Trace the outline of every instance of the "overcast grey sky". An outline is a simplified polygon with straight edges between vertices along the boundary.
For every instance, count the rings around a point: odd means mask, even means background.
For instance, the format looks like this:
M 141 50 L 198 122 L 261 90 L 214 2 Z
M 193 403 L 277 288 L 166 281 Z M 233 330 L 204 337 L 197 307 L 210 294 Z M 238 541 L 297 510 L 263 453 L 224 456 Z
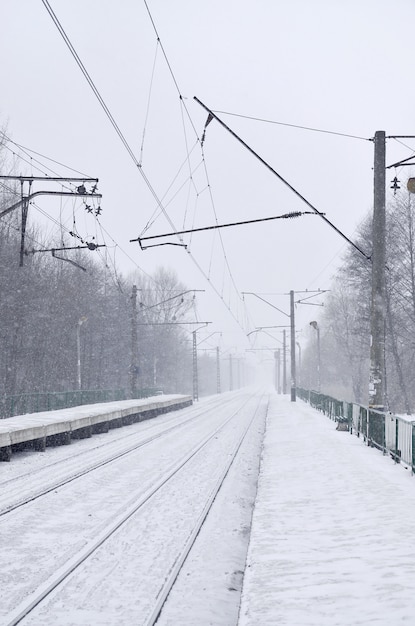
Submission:
M 199 317 L 213 322 L 208 332 L 224 331 L 224 345 L 248 347 L 236 317 L 248 332 L 255 326 L 285 323 L 286 318 L 249 295 L 244 305 L 240 292 L 283 293 L 293 290 L 328 288 L 347 244 L 319 217 L 313 216 L 221 230 L 222 244 L 217 232 L 198 233 L 186 238 L 190 253 L 178 246 L 163 246 L 144 251 L 129 240 L 140 235 L 151 220 L 147 235 L 172 231 L 141 174 L 146 176 L 177 229 L 254 219 L 308 208 L 214 120 L 207 128 L 202 154 L 200 142 L 207 114 L 193 99 L 195 95 L 219 116 L 320 211 L 352 239 L 357 226 L 372 208 L 373 150 L 371 139 L 377 129 L 390 134 L 414 134 L 413 34 L 415 7 L 414 0 L 212 0 L 207 4 L 194 0 L 147 0 L 163 49 L 159 44 L 144 2 L 137 0 L 50 0 L 50 4 L 140 163 L 140 172 L 113 129 L 40 0 L 2 0 L 0 120 L 14 141 L 101 180 L 102 219 L 109 256 L 125 274 L 139 266 L 150 273 L 161 264 L 175 269 L 187 287 L 207 290 L 198 296 Z M 102 235 L 87 218 L 81 202 L 53 203 L 41 199 L 38 204 L 70 226 L 75 210 L 78 230 L 85 238 L 95 235 L 103 243 Z M 387 163 L 410 156 L 415 147 L 415 140 L 389 141 L 387 147 Z M 297 309 L 298 328 L 306 327 L 320 309 L 303 306 Z M 251 117 L 358 136 L 353 138 L 256 121 Z M 39 174 L 32 166 L 14 157 L 17 172 Z M 288 296 L 263 296 L 288 312 Z M 30 210 L 31 223 L 44 219 L 34 208 Z M 67 169 L 48 163 L 62 176 L 71 175 Z M 59 228 L 49 220 L 48 233 L 57 235 Z M 408 167 L 397 173 L 403 181 L 409 174 Z M 387 182 L 396 174 L 390 169 Z

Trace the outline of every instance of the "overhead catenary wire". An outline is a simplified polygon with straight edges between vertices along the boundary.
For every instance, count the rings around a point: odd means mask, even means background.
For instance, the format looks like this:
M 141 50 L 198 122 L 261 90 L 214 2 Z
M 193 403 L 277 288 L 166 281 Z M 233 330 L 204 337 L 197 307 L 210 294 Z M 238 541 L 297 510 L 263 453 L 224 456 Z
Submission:
M 151 281 L 156 282 L 153 277 L 143 270 L 137 263 L 115 240 L 102 225 L 97 216 L 94 215 L 95 221 L 99 226 L 106 250 L 110 247 L 117 249 L 130 261 L 131 261 L 138 271 L 143 274 Z M 68 227 L 60 218 L 59 222 L 51 215 L 32 200 L 30 205 L 60 228 L 61 233 L 60 238 L 61 240 L 63 232 L 71 237 L 72 224 Z M 82 172 L 33 150 L 27 147 L 24 147 L 12 140 L 3 131 L 3 137 L 8 141 L 15 145 L 19 148 L 36 154 L 78 174 L 85 178 L 92 178 L 83 172 Z M 98 256 L 103 264 L 110 269 L 110 274 L 115 286 L 122 292 L 122 288 L 114 260 L 110 258 L 111 267 L 109 267 L 106 261 L 102 256 L 100 250 L 97 251 Z M 1 181 L 0 186 L 15 196 L 20 197 L 20 192 Z M 39 247 L 45 245 L 36 239 L 31 234 L 26 234 L 26 237 Z M 17 158 L 28 164 L 28 161 L 9 148 L 9 151 Z M 105 239 L 105 233 L 111 240 L 113 245 L 109 246 Z M 13 228 L 17 233 L 21 230 L 9 223 L 9 227 Z M 59 176 L 59 173 L 52 169 L 48 168 L 54 175 Z M 40 168 L 34 167 L 42 173 L 44 173 Z M 3 145 L 7 148 L 7 144 Z M 38 163 L 43 166 L 41 162 Z
M 144 148 L 145 137 L 147 124 L 149 115 L 150 105 L 151 100 L 153 83 L 155 72 L 158 51 L 160 43 L 158 39 L 157 40 L 156 50 L 155 52 L 152 70 L 150 82 L 149 92 L 145 117 L 142 135 L 142 138 L 140 150 L 140 157 L 139 162 L 140 166 L 142 165 Z
M 42 209 L 36 205 L 35 201 L 31 201 L 30 204 L 32 206 L 52 221 L 59 226 L 63 226 L 58 222 L 55 219 Z M 44 246 L 46 244 L 40 242 L 31 235 L 26 232 L 25 234 L 26 238 L 30 240 L 40 247 Z M 15 195 L 20 196 L 19 192 L 9 187 L 0 181 L 0 186 L 1 186 L 11 193 Z M 22 232 L 20 228 L 14 226 L 9 221 L 8 226 L 14 230 L 19 233 Z M 67 234 L 70 234 L 67 228 L 66 230 Z M 42 249 L 41 252 L 46 251 Z M 48 251 L 52 250 L 47 250 Z
M 198 205 L 199 191 L 195 183 L 194 176 L 194 172 L 192 172 L 192 168 L 190 160 L 191 152 L 189 152 L 189 148 L 185 121 L 183 113 L 183 105 L 180 108 L 183 131 L 185 145 L 187 157 L 187 161 L 189 173 L 189 182 L 188 186 L 186 203 L 183 218 L 183 224 L 182 228 L 185 228 L 186 221 L 190 200 L 192 188 L 195 194 L 195 201 L 193 209 L 193 224 L 195 219 Z M 196 146 L 200 142 L 197 136 Z M 202 155 L 202 162 L 203 160 L 203 153 Z M 182 99 L 180 102 L 182 103 Z M 191 237 L 190 242 L 191 244 Z
M 147 240 L 162 238 L 174 235 L 179 235 L 212 230 L 216 230 L 224 228 L 251 224 L 280 219 L 290 219 L 300 217 L 304 215 L 315 215 L 315 212 L 306 212 L 296 211 L 280 215 L 242 221 L 223 224 L 217 224 L 209 226 L 189 229 L 144 237 L 139 237 L 135 239 L 131 239 L 130 242 L 137 242 L 141 244 L 142 241 Z
M 42 214 L 53 222 L 60 227 L 63 227 L 69 234 L 69 230 L 66 228 L 52 216 L 45 211 L 45 210 L 40 207 L 32 200 L 31 199 L 30 204 L 32 206 Z M 17 190 L 10 187 L 0 181 L 1 186 L 12 194 L 18 196 L 16 197 L 20 197 L 20 193 Z
M 341 132 L 324 129 L 316 128 L 300 125 L 267 119 L 251 116 L 236 113 L 227 111 L 213 110 L 214 113 L 238 117 L 255 121 L 277 125 L 309 131 L 326 134 L 334 135 L 343 137 L 356 139 L 366 141 L 373 141 L 372 138 L 365 137 Z
M 179 95 L 180 100 L 187 114 L 189 120 L 194 131 L 196 137 L 198 137 L 197 131 L 186 106 L 183 99 L 179 86 L 172 68 L 161 40 L 154 20 L 147 3 L 146 0 L 144 0 L 144 4 L 146 8 L 148 14 L 162 52 L 165 59 L 166 64 L 168 68 L 177 91 Z
M 41 167 L 33 164 L 33 158 L 29 155 L 26 155 L 29 157 L 30 161 L 26 159 L 22 156 L 18 154 L 11 148 L 7 144 L 3 144 L 3 147 L 10 152 L 21 161 L 29 165 L 32 170 L 34 169 L 43 174 L 45 178 L 50 178 L 50 174 L 46 170 L 56 175 L 57 172 L 46 166 L 36 159 L 34 159 Z M 69 189 L 71 187 L 65 186 L 65 188 Z
M 3 132 L 3 138 L 19 148 L 35 154 L 49 160 L 86 178 L 92 178 L 83 172 L 82 172 L 33 150 L 31 148 L 25 147 L 14 141 Z M 147 276 L 151 280 L 155 281 L 151 276 L 142 269 L 136 262 L 112 237 L 104 228 L 96 216 L 94 216 L 97 223 L 98 223 L 105 243 L 104 231 L 111 239 L 114 247 L 118 248 L 134 265 L 140 272 Z M 31 205 L 42 214 L 61 228 L 70 236 L 71 230 L 61 221 L 58 223 L 56 219 L 39 206 L 32 200 Z M 120 284 L 117 271 L 114 263 L 112 263 L 112 269 L 115 276 L 114 283 L 120 289 Z M 20 193 L 16 190 L 9 187 L 0 181 L 0 185 L 12 193 L 20 198 Z M 26 163 L 30 163 L 28 161 L 9 148 L 8 149 L 13 155 Z M 54 174 L 58 176 L 60 174 L 51 168 L 47 168 Z M 43 245 L 33 238 L 29 236 L 30 239 L 40 246 Z M 37 169 L 48 177 L 47 173 L 39 168 L 35 167 Z M 41 162 L 37 161 L 41 165 L 45 167 Z M 3 146 L 7 148 L 6 144 Z M 104 244 L 108 247 L 107 243 Z M 70 188 L 66 186 L 64 188 Z
M 72 232 L 64 223 L 62 219 L 58 221 L 51 215 L 41 207 L 36 204 L 32 199 L 29 204 L 45 217 L 59 227 L 60 231 L 60 237 L 61 241 L 64 233 L 70 236 L 73 236 L 73 224 L 72 227 Z M 20 192 L 13 188 L 0 181 L 0 185 L 6 190 L 12 194 L 20 198 Z M 44 246 L 44 243 L 41 243 L 32 236 L 26 234 L 27 237 L 38 246 L 40 247 Z M 12 154 L 27 163 L 29 162 L 25 159 L 22 159 L 22 157 L 11 150 Z M 117 276 L 113 283 L 118 287 L 121 287 Z M 9 224 L 16 232 L 20 232 L 20 229 Z M 72 170 L 79 174 L 83 177 L 83 173 L 76 170 Z M 98 255 L 105 265 L 105 260 L 102 259 L 99 253 L 100 252 L 98 249 Z M 143 271 L 137 264 L 133 261 L 139 271 Z M 55 175 L 59 176 L 58 172 L 51 170 Z M 80 236 L 77 236 L 83 243 L 84 239 Z M 98 221 L 97 217 L 98 216 L 94 215 L 96 224 Z M 107 243 L 105 241 L 105 237 L 103 237 L 104 241 L 104 245 L 107 247 Z M 114 266 L 114 274 L 116 274 L 116 269 Z M 63 185 L 64 188 L 70 188 L 67 186 Z M 64 167 L 68 167 L 66 165 L 60 164 Z M 73 219 L 75 219 L 74 216 L 76 214 L 73 214 Z M 85 178 L 89 178 L 89 177 L 85 175 Z M 115 241 L 114 245 L 118 245 Z M 28 147 L 27 150 L 31 150 Z M 121 249 L 123 253 L 125 252 Z M 62 196 L 60 199 L 62 200 Z
M 218 232 L 223 255 L 228 272 L 235 290 L 238 295 L 240 300 L 242 300 L 240 293 L 240 291 L 237 286 L 232 273 L 230 267 L 227 255 L 225 249 L 224 244 L 220 230 Z M 205 157 L 202 143 L 201 146 L 202 153 L 206 179 L 208 183 L 208 189 L 216 224 L 218 224 L 218 219 L 216 209 L 209 177 Z
M 5 148 L 9 150 L 13 155 L 40 172 L 45 175 L 45 181 L 54 180 L 49 174 L 39 167 L 35 165 L 33 166 L 32 162 L 17 154 L 10 148 L 5 144 L 3 144 Z M 46 217 L 57 225 L 62 229 L 63 228 L 68 232 L 68 230 L 61 221 L 59 222 L 48 213 L 39 207 L 35 202 L 31 201 L 30 204 L 37 210 Z M 62 189 L 66 189 L 73 193 L 75 187 L 74 183 L 70 183 L 68 178 L 69 184 L 65 184 L 61 183 Z M 59 173 L 52 169 L 46 166 L 36 159 L 36 162 L 40 164 L 44 168 L 48 169 L 50 172 L 56 176 L 59 176 Z M 19 196 L 21 195 L 17 192 L 12 192 Z M 29 177 L 33 179 L 37 177 L 33 176 Z M 94 201 L 94 198 L 91 199 Z M 29 154 L 29 158 L 31 158 Z M 62 196 L 61 201 L 62 203 Z
M 203 108 L 208 112 L 209 116 L 206 125 L 210 122 L 210 115 L 217 121 L 252 154 L 284 184 L 311 209 L 318 215 L 320 215 L 325 222 L 350 244 L 360 252 L 368 261 L 372 258 L 368 255 L 358 246 L 353 242 L 325 216 L 325 214 L 321 212 L 313 205 L 296 189 L 286 180 L 266 161 L 257 153 L 243 140 L 231 129 L 210 109 L 195 96 L 194 99 Z
M 90 178 L 92 177 L 80 171 L 58 161 L 23 145 L 13 140 L 6 135 L 4 131 L 0 131 L 5 139 L 20 149 L 20 150 L 29 152 L 37 155 L 44 159 L 48 160 L 56 164 L 82 176 L 86 178 Z
M 77 53 L 65 31 L 49 3 L 48 0 L 41 0 L 58 30 L 60 34 L 70 51 L 77 64 L 92 90 L 123 144 L 125 148 L 136 165 L 139 166 L 139 162 L 124 135 L 115 120 L 97 88 Z
M 193 146 L 190 152 L 186 157 L 179 167 L 179 168 L 165 192 L 161 198 L 161 202 L 163 203 L 167 195 L 172 188 L 174 184 L 177 180 L 182 170 L 188 161 L 189 154 L 191 154 L 198 144 L 197 141 Z M 166 209 L 173 200 L 184 187 L 192 178 L 193 174 L 196 173 L 202 164 L 201 160 L 197 165 L 192 168 L 188 177 L 175 192 L 166 204 L 162 204 Z M 142 230 L 141 233 L 142 234 L 148 230 L 155 222 L 159 216 L 162 212 L 160 209 L 160 205 L 158 205 Z
M 133 161 L 161 211 L 173 230 L 177 230 L 174 224 L 141 166 L 139 161 L 101 95 L 81 60 L 59 20 L 47 0 L 42 0 L 42 2 L 68 48 L 106 115 L 112 125 L 125 148 Z M 145 1 L 145 5 L 165 59 L 176 88 L 178 92 L 181 103 L 184 108 L 196 136 L 199 140 L 198 134 L 184 102 L 178 84 L 158 33 L 147 3 Z M 190 258 L 202 274 L 208 281 L 208 278 L 193 255 L 188 251 Z M 213 287 L 213 283 L 209 280 L 209 284 Z M 233 315 L 239 326 L 237 318 Z

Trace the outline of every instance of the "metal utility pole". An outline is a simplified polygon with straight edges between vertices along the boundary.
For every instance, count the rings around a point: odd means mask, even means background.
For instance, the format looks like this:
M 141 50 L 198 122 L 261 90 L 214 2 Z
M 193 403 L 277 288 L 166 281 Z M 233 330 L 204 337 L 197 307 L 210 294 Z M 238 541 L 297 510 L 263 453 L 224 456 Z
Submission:
M 24 182 L 21 179 L 21 233 L 20 256 L 20 262 L 19 264 L 21 268 L 23 265 L 26 228 L 29 204 L 29 199 L 24 194 L 23 186 Z M 32 181 L 29 181 L 29 196 L 30 196 L 32 184 Z
M 298 347 L 299 358 L 298 361 L 298 383 L 300 387 L 302 382 L 301 379 L 301 346 L 299 342 L 296 342 L 296 343 Z
M 384 131 L 376 131 L 374 141 L 374 202 L 373 225 L 372 276 L 371 330 L 370 356 L 369 395 L 369 407 L 383 412 L 385 405 L 385 357 L 384 353 L 385 347 L 385 265 L 386 253 L 385 234 L 386 230 L 385 189 L 385 163 L 386 141 Z
M 239 356 L 236 360 L 237 366 L 236 372 L 237 376 L 237 389 L 240 389 L 241 385 L 240 366 L 240 360 Z
M 220 353 L 219 346 L 217 346 L 216 349 L 216 365 L 217 385 L 217 393 L 220 394 L 221 392 L 221 385 L 220 366 Z
M 198 401 L 199 397 L 198 386 L 197 351 L 197 331 L 204 327 L 199 327 L 199 328 L 192 332 L 193 340 L 192 344 L 193 364 L 193 398 Z M 137 326 L 151 326 L 154 328 L 157 326 L 179 326 L 186 325 L 203 324 L 206 326 L 212 322 L 192 321 L 193 322 L 186 321 L 181 322 L 141 322 L 137 323 Z M 157 365 L 155 361 L 154 366 L 154 387 L 156 384 Z M 149 309 L 154 307 L 145 307 Z M 162 303 L 158 303 L 158 305 Z
M 287 313 L 266 300 L 258 294 L 251 292 L 241 292 L 245 295 L 253 295 L 290 319 L 290 354 L 291 376 L 291 382 L 290 386 L 291 392 L 291 401 L 296 402 L 296 376 L 295 323 L 295 304 L 310 304 L 309 302 L 305 302 L 325 292 L 320 290 L 314 291 L 298 291 L 290 290 L 289 294 L 290 298 L 290 314 Z M 283 393 L 286 394 L 286 333 L 284 329 L 283 334 Z M 295 303 L 294 298 L 296 293 L 306 295 Z M 275 327 L 261 327 L 247 334 L 249 335 L 260 330 L 264 330 L 266 328 L 277 328 Z
M 230 354 L 229 357 L 229 386 L 231 392 L 233 389 L 233 371 L 232 358 L 232 354 Z
M 83 323 L 87 321 L 87 316 L 83 316 L 78 320 L 77 327 L 77 382 L 78 390 L 82 389 L 81 366 L 81 352 L 80 331 L 81 327 Z
M 295 327 L 294 304 L 294 292 L 292 289 L 290 292 L 290 332 L 291 366 L 291 402 L 296 402 L 296 360 L 295 353 L 296 355 L 295 346 Z
M 321 358 L 320 335 L 320 329 L 316 320 L 309 323 L 316 331 L 317 335 L 317 390 L 319 394 L 321 391 Z
M 282 392 L 281 381 L 281 350 L 279 347 L 277 351 L 278 355 L 278 393 L 280 396 Z
M 283 333 L 283 394 L 286 394 L 286 381 L 287 377 L 286 370 L 286 331 L 284 328 Z
M 193 401 L 199 401 L 198 380 L 198 375 L 197 352 L 197 332 L 196 330 L 192 332 L 193 342 L 192 350 L 193 360 Z
M 133 285 L 131 299 L 131 352 L 130 375 L 130 386 L 131 398 L 135 398 L 137 394 L 137 379 L 139 370 L 137 360 L 137 344 L 138 340 L 137 323 L 137 289 L 136 285 Z
M 275 351 L 274 350 L 275 368 L 275 389 L 279 394 L 281 393 L 280 382 L 280 351 L 279 349 Z

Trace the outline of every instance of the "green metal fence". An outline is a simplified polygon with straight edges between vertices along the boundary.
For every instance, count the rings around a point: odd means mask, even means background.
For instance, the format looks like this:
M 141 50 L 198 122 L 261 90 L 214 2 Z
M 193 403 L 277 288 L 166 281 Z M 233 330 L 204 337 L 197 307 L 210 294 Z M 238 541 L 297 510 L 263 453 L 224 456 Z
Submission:
M 395 462 L 401 462 L 412 468 L 412 472 L 415 472 L 415 421 L 387 412 L 376 411 L 364 406 L 339 400 L 325 394 L 297 387 L 297 396 L 333 420 L 347 425 L 350 432 L 363 437 L 365 442 L 370 446 L 378 448 L 385 454 L 389 454 Z
M 146 388 L 138 390 L 134 397 L 123 389 L 113 390 L 78 390 L 58 392 L 36 393 L 27 393 L 0 397 L 0 418 L 4 418 L 31 413 L 63 409 L 88 404 L 117 401 L 129 399 L 139 399 L 161 394 L 162 390 L 158 388 Z

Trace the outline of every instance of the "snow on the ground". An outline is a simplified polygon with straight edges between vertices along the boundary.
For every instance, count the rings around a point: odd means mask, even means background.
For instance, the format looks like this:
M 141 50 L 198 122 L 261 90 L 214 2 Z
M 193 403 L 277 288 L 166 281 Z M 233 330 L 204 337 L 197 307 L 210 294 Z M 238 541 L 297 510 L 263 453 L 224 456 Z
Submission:
M 237 624 L 243 573 L 248 546 L 253 504 L 255 500 L 259 467 L 259 460 L 265 423 L 266 407 L 264 401 L 235 460 L 192 549 L 160 615 L 157 626 L 232 626 Z
M 46 603 L 24 619 L 22 623 L 38 625 L 104 625 L 142 623 L 138 616 L 146 613 L 168 570 L 191 527 L 195 508 L 199 511 L 229 454 L 251 416 L 257 401 L 242 390 L 226 399 L 225 395 L 178 412 L 184 417 L 194 413 L 200 416 L 182 428 L 163 437 L 110 465 L 56 490 L 3 518 L 0 524 L 3 564 L 0 576 L 0 624 L 8 624 L 8 614 L 16 612 L 22 599 L 48 581 L 52 571 L 65 566 L 77 549 L 92 541 L 161 476 L 198 442 L 239 409 L 238 419 L 232 420 L 220 435 L 215 436 L 202 454 L 194 458 L 193 466 L 170 482 L 166 490 L 143 508 L 141 518 L 133 519 L 99 550 L 79 572 L 74 572 L 66 582 L 46 599 Z M 226 507 L 216 512 L 216 524 L 202 549 L 201 563 L 188 562 L 199 575 L 194 577 L 193 597 L 204 597 L 204 590 L 221 588 L 221 603 L 215 604 L 212 623 L 209 609 L 217 599 L 204 598 L 204 606 L 190 602 L 183 607 L 184 596 L 189 593 L 189 584 L 179 599 L 180 607 L 170 604 L 170 609 L 175 616 L 184 608 L 184 616 L 191 625 L 218 624 L 215 616 L 221 616 L 223 626 L 229 626 L 237 619 L 239 586 L 248 542 L 243 536 L 251 510 L 247 511 L 257 473 L 253 465 L 261 440 L 261 432 L 251 436 L 249 459 L 241 483 L 235 478 L 225 489 Z M 102 442 L 117 436 L 123 431 L 147 429 L 150 423 L 166 422 L 167 416 L 98 436 Z M 16 466 L 39 457 L 47 464 L 48 452 L 16 455 Z M 84 450 L 88 444 L 92 457 L 96 452 L 93 438 L 74 443 L 70 446 L 75 456 L 79 443 Z M 217 538 L 228 544 L 227 566 L 216 551 Z M 68 461 L 68 449 L 60 448 L 63 464 Z M 234 539 L 238 554 L 230 545 Z M 222 579 L 213 580 L 219 570 Z M 226 615 L 232 615 L 232 621 L 226 621 Z M 210 563 L 205 554 L 210 550 Z M 222 518 L 227 510 L 229 518 Z
M 239 626 L 352 626 L 372 624 L 390 626 L 415 623 L 415 477 L 380 452 L 364 445 L 362 440 L 345 432 L 336 431 L 334 422 L 302 402 L 290 403 L 289 399 L 273 394 L 269 408 L 259 484 L 244 582 Z

